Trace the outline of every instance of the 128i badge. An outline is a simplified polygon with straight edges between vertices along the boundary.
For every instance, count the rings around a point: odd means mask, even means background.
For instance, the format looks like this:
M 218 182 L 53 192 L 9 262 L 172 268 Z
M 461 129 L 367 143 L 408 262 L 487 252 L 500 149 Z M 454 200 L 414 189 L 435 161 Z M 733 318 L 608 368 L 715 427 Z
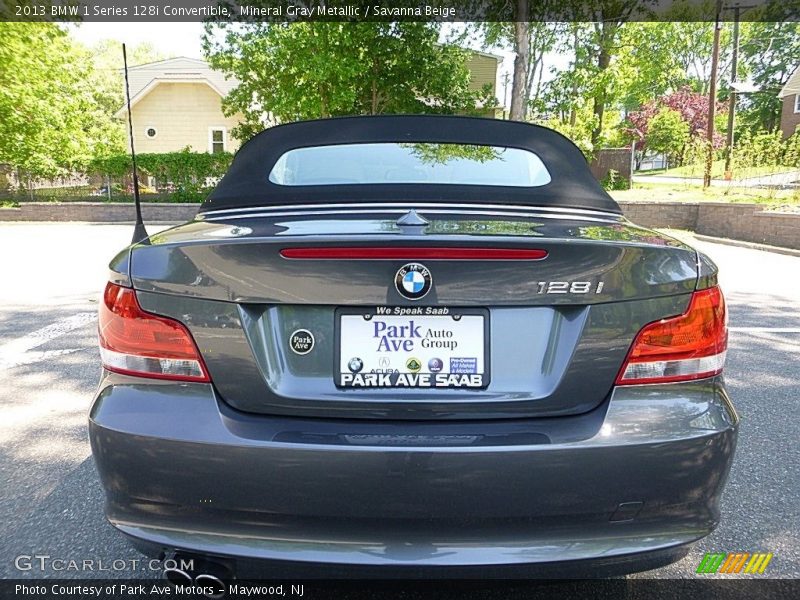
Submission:
M 396 289 L 401 296 L 410 300 L 418 300 L 427 295 L 432 286 L 432 277 L 429 269 L 420 263 L 408 263 L 399 269 L 396 274 L 394 281 Z

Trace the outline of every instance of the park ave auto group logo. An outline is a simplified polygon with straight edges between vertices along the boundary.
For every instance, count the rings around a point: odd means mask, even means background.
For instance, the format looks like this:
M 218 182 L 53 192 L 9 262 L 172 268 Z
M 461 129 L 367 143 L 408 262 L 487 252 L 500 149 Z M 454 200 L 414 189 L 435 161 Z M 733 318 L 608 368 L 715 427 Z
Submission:
M 446 307 L 379 307 L 367 314 L 347 315 L 342 316 L 344 325 L 341 336 L 341 366 L 339 385 L 357 387 L 484 387 L 488 381 L 484 353 L 484 315 L 452 311 Z M 417 273 L 411 269 L 406 273 Z

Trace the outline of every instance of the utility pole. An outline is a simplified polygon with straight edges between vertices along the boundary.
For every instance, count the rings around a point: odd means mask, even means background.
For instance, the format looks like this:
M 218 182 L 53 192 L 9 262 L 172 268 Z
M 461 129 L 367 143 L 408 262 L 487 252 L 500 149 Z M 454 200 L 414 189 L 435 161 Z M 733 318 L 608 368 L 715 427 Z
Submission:
M 706 161 L 703 184 L 704 188 L 710 187 L 714 153 L 713 145 L 714 131 L 714 124 L 717 88 L 716 83 L 718 69 L 720 33 L 721 25 L 720 19 L 722 7 L 722 0 L 718 0 L 716 4 L 715 19 L 715 25 L 713 43 L 709 99 L 707 131 L 707 150 Z
M 738 3 L 734 9 L 733 41 L 729 101 L 725 159 L 725 175 L 727 178 L 732 169 L 732 165 L 734 141 L 734 121 L 736 106 L 736 95 L 735 84 L 737 81 L 737 72 L 739 45 L 739 34 L 740 6 Z

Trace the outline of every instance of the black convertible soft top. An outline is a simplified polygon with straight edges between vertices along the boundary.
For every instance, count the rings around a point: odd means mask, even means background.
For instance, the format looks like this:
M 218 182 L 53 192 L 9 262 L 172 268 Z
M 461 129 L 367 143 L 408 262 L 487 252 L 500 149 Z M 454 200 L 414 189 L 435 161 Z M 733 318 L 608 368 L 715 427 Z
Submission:
M 552 129 L 520 122 L 471 117 L 428 115 L 346 117 L 296 122 L 270 128 L 256 135 L 239 149 L 227 173 L 201 206 L 199 212 L 235 208 L 302 204 L 411 201 L 494 204 L 507 204 L 587 209 L 621 213 L 619 206 L 605 191 L 591 173 L 584 155 L 570 140 Z M 268 176 L 273 166 L 283 154 L 292 149 L 326 145 L 393 142 L 398 143 L 424 143 L 498 146 L 528 150 L 538 155 L 550 173 L 551 183 L 535 187 L 410 183 L 350 184 L 285 186 L 270 182 Z

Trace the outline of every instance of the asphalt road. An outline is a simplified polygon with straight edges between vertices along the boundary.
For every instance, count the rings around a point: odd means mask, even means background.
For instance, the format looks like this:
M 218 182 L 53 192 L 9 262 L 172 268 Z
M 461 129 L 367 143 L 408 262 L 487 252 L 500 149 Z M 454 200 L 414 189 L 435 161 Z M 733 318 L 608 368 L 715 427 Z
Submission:
M 95 335 L 95 314 L 100 291 L 105 284 L 107 261 L 130 239 L 131 226 L 71 224 L 4 224 L 0 228 L 0 441 L 0 578 L 113 576 L 149 578 L 157 575 L 141 564 L 134 570 L 95 572 L 45 569 L 17 570 L 14 559 L 22 555 L 48 555 L 53 558 L 102 561 L 142 559 L 102 518 L 102 497 L 87 442 L 86 415 L 100 370 Z M 766 551 L 775 553 L 767 573 L 772 577 L 800 578 L 800 343 L 800 258 L 701 242 L 695 243 L 721 266 L 721 279 L 729 302 L 731 333 L 725 380 L 742 420 L 737 456 L 724 499 L 722 523 L 716 532 L 698 544 L 686 559 L 668 567 L 635 576 L 650 578 L 691 578 L 704 552 Z

